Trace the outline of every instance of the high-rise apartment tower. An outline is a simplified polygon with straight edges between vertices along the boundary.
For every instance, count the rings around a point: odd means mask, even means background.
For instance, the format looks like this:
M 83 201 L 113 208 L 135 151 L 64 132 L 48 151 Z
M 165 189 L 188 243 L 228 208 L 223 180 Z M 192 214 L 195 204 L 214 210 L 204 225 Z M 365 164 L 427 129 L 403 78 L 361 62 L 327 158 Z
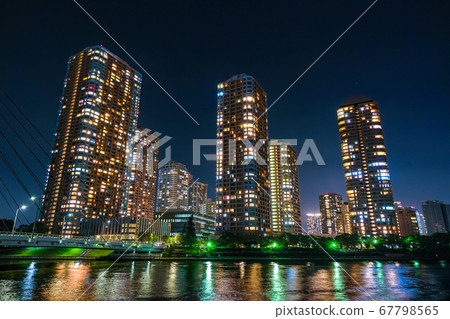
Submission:
M 349 213 L 352 219 L 352 233 L 357 233 L 366 236 L 378 236 L 390 234 L 397 234 L 397 228 L 393 196 L 389 170 L 378 104 L 369 98 L 360 97 L 347 100 L 338 110 L 337 113 L 347 193 L 349 205 Z
M 241 234 L 252 233 L 263 233 L 270 232 L 271 228 L 269 203 L 270 199 L 268 168 L 268 143 L 267 98 L 266 93 L 254 78 L 244 74 L 232 76 L 228 81 L 218 84 L 217 97 L 217 141 L 216 184 L 216 199 L 217 205 L 216 230 Z
M 132 145 L 137 122 L 142 76 L 124 61 L 101 46 L 89 47 L 69 58 L 54 144 L 49 167 L 42 209 L 42 217 L 50 232 L 67 235 L 79 234 L 80 220 L 126 216 L 132 161 Z
M 297 167 L 296 162 L 297 157 L 296 152 L 292 146 L 280 140 L 271 140 L 269 143 L 269 174 L 271 201 L 271 230 L 275 233 L 280 233 L 287 232 L 295 234 L 302 234 L 301 223 L 300 203 L 299 190 L 299 184 Z

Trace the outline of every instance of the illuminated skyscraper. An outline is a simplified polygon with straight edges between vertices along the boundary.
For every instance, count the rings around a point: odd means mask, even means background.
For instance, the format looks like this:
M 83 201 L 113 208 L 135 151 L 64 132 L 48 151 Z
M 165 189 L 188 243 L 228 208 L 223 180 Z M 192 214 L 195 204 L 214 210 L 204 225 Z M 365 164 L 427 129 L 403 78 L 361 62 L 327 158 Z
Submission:
M 63 94 L 60 107 L 58 124 L 48 174 L 43 206 L 43 219 L 51 233 L 62 233 L 66 235 L 79 234 L 80 219 L 112 218 L 126 215 L 131 171 L 132 154 L 131 149 L 137 122 L 140 92 L 142 79 L 140 74 L 118 57 L 101 46 L 89 47 L 69 58 Z
M 400 202 L 395 202 L 395 209 L 398 227 L 398 231 L 401 236 L 419 235 L 420 233 L 419 229 L 419 225 L 417 216 L 418 212 L 416 208 L 410 207 L 403 207 Z
M 350 213 L 352 220 L 352 232 L 367 236 L 387 235 L 397 233 L 396 219 L 390 177 L 383 134 L 380 119 L 380 115 L 377 103 L 367 98 L 354 98 L 346 102 L 337 112 L 346 185 Z
M 319 196 L 319 204 L 322 217 L 322 230 L 323 234 L 335 235 L 336 234 L 344 234 L 345 224 L 344 216 L 342 212 L 342 206 L 343 204 L 342 195 L 337 194 L 333 193 L 326 193 Z
M 207 198 L 207 189 L 208 185 L 197 181 L 192 183 L 188 191 L 188 205 L 190 209 L 191 210 L 195 213 L 199 213 L 201 209 L 201 205 L 205 203 Z
M 296 162 L 296 153 L 292 146 L 280 140 L 271 140 L 269 143 L 269 174 L 271 201 L 271 230 L 276 233 L 287 232 L 297 234 L 302 234 L 301 221 L 298 174 Z
M 422 213 L 425 219 L 427 234 L 431 235 L 435 233 L 445 233 L 450 231 L 450 204 L 444 204 L 442 201 L 435 200 L 422 201 Z
M 419 231 L 420 235 L 421 235 L 425 236 L 429 234 L 428 233 L 425 218 L 422 212 L 417 211 L 417 214 L 416 214 L 418 222 Z
M 133 161 L 128 206 L 127 216 L 144 218 L 150 220 L 154 220 L 154 213 L 156 190 L 158 159 L 158 150 L 157 145 L 158 139 L 151 130 L 138 127 L 134 136 L 133 153 Z
M 216 230 L 221 231 L 227 231 L 240 234 L 251 233 L 264 233 L 270 231 L 270 220 L 268 166 L 268 150 L 267 97 L 265 92 L 254 78 L 244 74 L 232 76 L 228 81 L 218 84 L 217 101 L 217 142 L 216 197 L 217 207 Z
M 322 235 L 322 217 L 321 213 L 308 213 L 307 215 L 306 213 L 307 219 L 307 232 L 311 235 Z
M 342 216 L 343 214 L 344 226 L 344 233 L 349 234 L 351 234 L 352 233 L 351 228 L 351 220 L 349 211 L 349 207 L 348 202 L 344 202 L 341 206 Z
M 189 187 L 191 180 L 191 176 L 184 164 L 172 161 L 171 161 L 159 169 L 158 176 L 157 205 L 157 212 L 163 212 L 167 210 L 189 210 L 189 204 L 188 197 Z

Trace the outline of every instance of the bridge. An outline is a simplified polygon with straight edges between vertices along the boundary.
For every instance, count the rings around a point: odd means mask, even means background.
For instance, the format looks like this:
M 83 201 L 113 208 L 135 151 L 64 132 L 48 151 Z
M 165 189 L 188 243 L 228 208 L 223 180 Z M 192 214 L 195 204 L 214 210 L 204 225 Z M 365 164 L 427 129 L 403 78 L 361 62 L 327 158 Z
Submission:
M 113 250 L 119 252 L 129 251 L 135 253 L 153 253 L 157 254 L 162 252 L 165 247 L 163 243 L 136 243 L 132 241 L 113 241 L 102 238 L 80 237 L 72 237 L 68 238 L 55 235 L 30 233 L 6 232 L 0 232 L 0 247 L 13 247 L 17 248 L 28 247 L 44 247 L 67 248 L 95 249 L 104 250 Z

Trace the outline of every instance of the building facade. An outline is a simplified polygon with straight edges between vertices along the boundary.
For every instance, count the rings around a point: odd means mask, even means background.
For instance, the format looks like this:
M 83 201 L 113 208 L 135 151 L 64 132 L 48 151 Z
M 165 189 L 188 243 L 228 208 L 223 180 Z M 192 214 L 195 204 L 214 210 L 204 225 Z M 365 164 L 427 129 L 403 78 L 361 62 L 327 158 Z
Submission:
M 429 234 L 428 233 L 427 229 L 424 214 L 418 211 L 417 212 L 417 216 L 418 224 L 420 235 L 421 235 L 425 236 Z
M 435 200 L 422 201 L 422 213 L 425 219 L 425 222 L 428 236 L 436 233 L 445 233 L 450 231 L 450 204 L 445 204 L 441 201 Z
M 311 235 L 322 235 L 323 231 L 322 230 L 322 214 L 320 213 L 308 213 L 307 215 L 306 213 L 307 219 L 307 232 Z
M 143 218 L 135 217 L 119 217 L 115 218 L 107 218 L 87 219 L 82 221 L 80 228 L 80 236 L 93 237 L 114 240 L 137 240 L 140 235 L 150 230 L 152 221 Z
M 195 213 L 199 213 L 201 209 L 201 206 L 206 202 L 208 185 L 197 181 L 196 182 L 192 182 L 188 191 L 188 203 L 189 209 L 195 212 Z
M 412 207 L 403 207 L 400 202 L 395 202 L 395 209 L 396 215 L 399 234 L 401 236 L 411 236 L 420 234 L 419 227 L 419 222 L 417 216 L 418 210 Z
M 349 207 L 348 202 L 344 202 L 341 206 L 342 215 L 344 220 L 344 233 L 348 234 L 352 234 L 351 220 L 351 216 L 349 212 Z
M 127 214 L 128 194 L 131 179 L 132 145 L 137 122 L 142 76 L 121 59 L 101 46 L 89 47 L 69 58 L 54 144 L 51 156 L 42 208 L 42 218 L 51 233 L 70 235 L 79 235 L 81 219 L 113 218 L 123 216 Z
M 148 129 L 138 127 L 134 136 L 133 153 L 133 161 L 131 175 L 131 180 L 128 203 L 127 216 L 136 217 L 153 220 L 154 216 L 156 189 L 158 161 L 158 151 L 157 144 L 159 139 L 155 136 L 155 132 Z
M 341 195 L 334 193 L 326 193 L 319 196 L 319 202 L 320 210 L 322 218 L 322 230 L 323 234 L 334 235 L 339 235 L 344 233 L 344 227 L 345 223 L 344 218 L 342 211 L 343 200 Z
M 337 113 L 348 201 L 350 214 L 352 219 L 352 232 L 366 236 L 379 236 L 397 233 L 396 218 L 389 170 L 379 110 L 377 103 L 370 99 L 361 97 L 348 100 L 338 109 Z
M 167 210 L 189 210 L 189 199 L 188 201 L 189 188 L 192 178 L 185 165 L 181 163 L 171 161 L 160 168 L 158 172 L 158 178 L 156 208 L 156 212 L 163 212 Z
M 296 162 L 296 152 L 292 146 L 280 140 L 271 140 L 269 143 L 269 176 L 271 200 L 271 228 L 272 232 L 277 233 L 289 232 L 295 234 L 301 234 L 301 218 L 298 174 Z
M 168 225 L 168 229 L 170 229 L 170 236 L 172 237 L 179 234 L 186 234 L 188 230 L 189 223 L 193 223 L 195 231 L 197 237 L 201 237 L 208 238 L 213 236 L 215 232 L 215 216 L 211 216 L 206 214 L 197 214 L 192 211 L 180 210 L 170 210 L 165 212 L 157 212 L 156 215 L 157 220 L 165 225 Z
M 268 169 L 268 144 L 267 97 L 266 93 L 254 78 L 244 74 L 232 76 L 228 81 L 218 84 L 217 99 L 217 128 L 216 169 L 216 201 L 217 205 L 216 228 L 219 232 L 232 232 L 238 234 L 256 233 L 263 234 L 271 231 L 270 212 L 270 197 Z

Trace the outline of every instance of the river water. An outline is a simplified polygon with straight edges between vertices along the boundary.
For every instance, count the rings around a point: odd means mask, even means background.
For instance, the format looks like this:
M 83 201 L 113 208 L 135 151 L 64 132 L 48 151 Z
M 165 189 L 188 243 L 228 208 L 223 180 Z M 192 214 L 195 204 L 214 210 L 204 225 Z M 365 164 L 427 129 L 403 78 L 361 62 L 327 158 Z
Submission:
M 331 262 L 247 262 L 207 261 L 120 261 L 113 265 L 107 261 L 16 261 L 0 261 L 0 300 L 205 300 L 372 300 L 450 300 L 450 278 L 449 265 L 443 262 L 430 264 L 415 262 L 343 262 L 339 264 Z

